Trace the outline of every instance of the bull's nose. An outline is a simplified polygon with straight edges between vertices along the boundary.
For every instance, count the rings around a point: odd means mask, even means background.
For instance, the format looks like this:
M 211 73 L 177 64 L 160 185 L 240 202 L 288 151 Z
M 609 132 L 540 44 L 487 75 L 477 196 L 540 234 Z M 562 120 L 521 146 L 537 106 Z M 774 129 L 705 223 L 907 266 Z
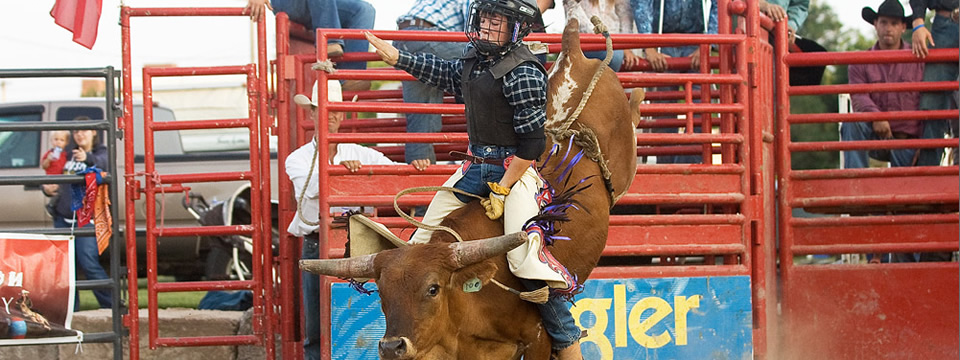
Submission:
M 393 338 L 391 339 L 382 339 L 379 343 L 379 352 L 381 357 L 387 359 L 396 359 L 403 358 L 407 351 L 406 342 L 401 338 Z

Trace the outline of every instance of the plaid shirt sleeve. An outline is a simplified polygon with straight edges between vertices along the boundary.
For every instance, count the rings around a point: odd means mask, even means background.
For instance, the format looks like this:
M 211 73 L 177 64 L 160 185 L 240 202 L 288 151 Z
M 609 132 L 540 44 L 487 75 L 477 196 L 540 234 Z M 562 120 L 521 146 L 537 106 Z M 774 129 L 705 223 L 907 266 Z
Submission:
M 449 61 L 438 58 L 431 54 L 417 54 L 415 55 L 405 51 L 401 51 L 395 67 L 409 73 L 419 80 L 424 83 L 441 89 L 449 93 L 462 96 L 461 89 L 461 76 L 463 68 L 463 62 L 459 59 Z
M 528 133 L 543 127 L 546 119 L 545 110 L 547 86 L 545 74 L 532 64 L 524 63 L 515 68 L 503 78 L 503 93 L 510 105 L 514 107 L 514 129 L 516 133 Z

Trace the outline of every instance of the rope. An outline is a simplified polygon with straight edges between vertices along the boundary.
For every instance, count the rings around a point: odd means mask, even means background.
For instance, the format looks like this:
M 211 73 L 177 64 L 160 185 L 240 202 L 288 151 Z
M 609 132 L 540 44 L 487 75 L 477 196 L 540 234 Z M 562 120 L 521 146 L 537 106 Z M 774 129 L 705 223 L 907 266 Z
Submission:
M 328 59 L 323 61 L 319 61 L 313 64 L 311 68 L 314 70 L 321 70 L 326 72 L 332 74 L 336 73 L 336 70 L 332 61 Z
M 414 187 L 402 190 L 394 198 L 394 209 L 398 214 L 410 223 L 419 228 L 432 231 L 444 231 L 450 234 L 459 242 L 463 241 L 462 237 L 454 230 L 448 227 L 440 225 L 427 225 L 417 220 L 400 210 L 398 203 L 398 199 L 402 196 L 407 194 L 419 192 L 438 191 L 447 191 L 478 199 L 484 199 L 483 197 L 470 193 L 464 191 L 456 188 L 443 186 L 425 186 L 421 187 Z
M 315 166 L 318 162 L 319 145 L 315 138 L 313 142 L 315 146 L 315 149 L 312 157 L 311 164 L 303 189 L 297 198 L 297 213 L 299 220 L 309 226 L 319 226 L 319 217 L 317 222 L 310 221 L 303 216 L 302 205 L 304 196 L 311 179 L 314 172 Z

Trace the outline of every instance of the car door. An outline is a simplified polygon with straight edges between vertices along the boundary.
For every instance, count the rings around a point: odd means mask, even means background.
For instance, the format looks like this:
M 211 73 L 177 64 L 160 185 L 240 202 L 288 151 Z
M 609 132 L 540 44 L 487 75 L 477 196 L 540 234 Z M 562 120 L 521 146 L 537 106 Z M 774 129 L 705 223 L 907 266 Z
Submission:
M 52 220 L 45 210 L 47 199 L 40 190 L 40 186 L 6 185 L 0 187 L 0 197 L 3 210 L 0 213 L 0 229 L 27 229 L 52 227 Z M 16 132 L 0 132 L 0 176 L 36 176 L 46 174 L 40 167 L 40 159 L 47 146 L 47 141 L 39 131 L 18 131 Z M 45 103 L 34 103 L 30 104 L 16 104 L 0 107 L 0 123 L 20 123 L 41 122 L 49 105 Z

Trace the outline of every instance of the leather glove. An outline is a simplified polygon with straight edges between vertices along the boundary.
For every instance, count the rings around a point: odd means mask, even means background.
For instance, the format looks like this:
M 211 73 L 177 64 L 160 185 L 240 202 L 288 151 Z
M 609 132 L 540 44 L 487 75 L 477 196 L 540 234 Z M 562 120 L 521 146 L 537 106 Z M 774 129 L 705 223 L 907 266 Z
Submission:
M 488 182 L 491 192 L 488 199 L 481 200 L 481 204 L 484 206 L 486 216 L 492 220 L 498 219 L 503 216 L 505 196 L 509 195 L 510 189 L 502 186 L 494 182 Z

